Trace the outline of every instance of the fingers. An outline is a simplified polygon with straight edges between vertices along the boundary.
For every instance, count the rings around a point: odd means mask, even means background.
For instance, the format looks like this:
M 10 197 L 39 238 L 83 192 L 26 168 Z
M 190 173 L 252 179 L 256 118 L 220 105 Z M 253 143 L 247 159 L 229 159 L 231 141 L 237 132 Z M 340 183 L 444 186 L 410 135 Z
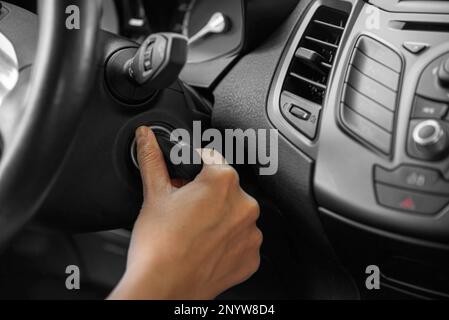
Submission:
M 169 191 L 171 187 L 171 182 L 162 152 L 157 141 L 156 137 L 149 127 L 141 127 L 136 130 L 136 135 L 137 157 L 139 164 L 144 190 L 144 196 L 151 195 L 151 197 L 155 197 Z
M 226 160 L 218 151 L 211 149 L 199 149 L 195 151 L 200 154 L 203 164 L 203 165 L 208 166 L 229 165 L 228 164 Z
M 231 172 L 235 170 L 228 164 L 226 160 L 218 151 L 211 149 L 199 149 L 195 152 L 198 152 L 202 160 L 203 167 L 200 173 L 195 180 L 200 180 L 205 179 L 212 178 L 217 175 L 217 174 L 221 176 L 221 173 Z

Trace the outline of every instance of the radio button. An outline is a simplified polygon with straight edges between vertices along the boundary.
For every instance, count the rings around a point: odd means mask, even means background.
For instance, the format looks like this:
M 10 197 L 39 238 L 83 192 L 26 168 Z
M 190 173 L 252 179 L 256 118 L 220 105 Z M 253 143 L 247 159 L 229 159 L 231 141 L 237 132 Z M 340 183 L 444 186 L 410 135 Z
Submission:
M 418 96 L 415 97 L 414 107 L 412 117 L 414 119 L 443 119 L 447 113 L 449 106 L 448 104 L 431 100 Z
M 405 211 L 413 213 L 431 215 L 437 214 L 439 212 L 449 203 L 449 199 L 445 197 L 426 194 L 400 189 L 381 184 L 376 184 L 377 200 L 383 206 L 398 210 Z
M 375 181 L 378 182 L 406 189 L 416 190 L 418 191 L 437 194 L 445 195 L 449 196 L 449 181 L 444 180 L 438 171 L 434 170 L 412 166 L 402 166 L 392 171 L 387 170 L 376 165 L 374 174 Z

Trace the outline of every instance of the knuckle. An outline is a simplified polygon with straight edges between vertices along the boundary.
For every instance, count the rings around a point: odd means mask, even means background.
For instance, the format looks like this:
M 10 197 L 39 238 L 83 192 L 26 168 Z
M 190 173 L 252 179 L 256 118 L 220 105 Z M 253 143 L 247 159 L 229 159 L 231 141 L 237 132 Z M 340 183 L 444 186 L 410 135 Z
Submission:
M 219 170 L 218 166 L 204 166 L 202 172 L 202 178 L 205 180 L 210 181 L 208 182 L 213 181 L 215 182 L 219 177 Z
M 239 176 L 236 170 L 230 166 L 226 165 L 227 166 L 223 166 L 220 171 L 220 176 L 224 182 L 225 181 L 228 185 L 239 185 Z
M 217 166 L 210 166 L 207 168 L 205 173 L 206 179 L 213 181 L 215 186 L 223 188 L 227 188 L 231 186 L 235 187 L 239 185 L 239 176 L 236 170 L 232 167 L 228 165 L 221 165 Z
M 258 201 L 252 197 L 249 196 L 247 202 L 247 209 L 248 215 L 251 221 L 256 221 L 259 219 L 260 213 L 260 207 Z
M 258 202 L 253 198 L 249 196 L 243 192 L 242 198 L 243 198 L 239 204 L 238 210 L 235 211 L 238 216 L 238 224 L 251 227 L 253 224 L 254 226 L 260 215 L 260 208 Z
M 257 249 L 258 250 L 261 246 L 263 242 L 263 234 L 259 228 L 255 228 L 254 233 L 253 231 L 251 241 L 251 246 Z

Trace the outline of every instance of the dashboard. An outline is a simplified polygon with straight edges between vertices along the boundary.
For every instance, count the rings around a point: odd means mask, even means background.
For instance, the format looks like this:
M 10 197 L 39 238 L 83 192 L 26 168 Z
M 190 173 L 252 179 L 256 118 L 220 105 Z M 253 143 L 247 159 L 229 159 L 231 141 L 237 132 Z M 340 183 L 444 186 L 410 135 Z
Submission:
M 140 42 L 144 36 L 156 32 L 173 32 L 182 34 L 190 39 L 200 33 L 210 22 L 214 15 L 221 14 L 224 18 L 226 25 L 222 32 L 207 34 L 199 40 L 189 44 L 189 49 L 187 63 L 180 76 L 181 80 L 197 88 L 208 89 L 215 87 L 225 73 L 230 69 L 240 56 L 262 43 L 284 20 L 297 4 L 298 0 L 278 0 L 275 7 L 270 0 L 249 1 L 245 0 L 201 0 L 137 1 L 115 0 L 114 3 L 119 13 L 120 27 L 120 34 Z
M 220 32 L 213 34 L 206 34 L 197 41 L 190 43 L 187 63 L 180 77 L 183 81 L 196 86 L 205 88 L 210 87 L 237 57 L 243 48 L 244 30 L 243 20 L 244 8 L 243 1 L 239 0 L 220 1 L 192 0 L 175 0 L 162 2 L 156 1 L 134 1 L 116 0 L 113 4 L 118 8 L 120 23 L 120 34 L 140 42 L 149 34 L 156 32 L 172 32 L 182 34 L 188 38 L 192 38 L 206 27 L 215 14 L 222 14 L 226 27 Z
M 244 27 L 244 2 L 240 0 L 219 1 L 215 0 L 170 0 L 166 1 L 120 0 L 102 0 L 103 10 L 101 24 L 103 30 L 128 38 L 140 43 L 150 34 L 158 32 L 172 32 L 182 34 L 190 39 L 207 25 L 212 16 L 217 13 L 222 14 L 226 20 L 226 28 L 223 32 L 206 35 L 199 40 L 189 46 L 188 62 L 180 77 L 186 82 L 199 87 L 207 88 L 214 84 L 221 74 L 227 69 L 243 50 Z M 36 13 L 37 9 L 37 1 L 12 0 L 12 3 Z M 281 2 L 291 2 L 291 0 L 284 0 Z
M 447 81 L 449 53 L 449 1 L 389 0 L 325 0 L 281 1 L 276 9 L 263 1 L 241 1 L 179 0 L 156 5 L 150 1 L 116 1 L 121 15 L 121 33 L 126 34 L 132 30 L 132 38 L 153 31 L 179 32 L 191 38 L 205 25 L 214 13 L 221 12 L 230 20 L 230 32 L 208 37 L 190 47 L 188 63 L 180 78 L 195 87 L 213 89 L 216 102 L 213 115 L 214 126 L 220 128 L 277 128 L 284 139 L 280 174 L 266 183 L 279 185 L 279 201 L 292 203 L 297 207 L 317 208 L 321 215 L 330 217 L 395 238 L 437 247 L 449 246 L 449 91 Z M 274 33 L 266 32 L 258 21 L 271 21 L 268 16 L 277 16 L 277 11 L 284 13 L 272 24 L 281 26 Z M 249 39 L 257 36 L 262 39 L 262 47 L 248 46 Z M 299 197 L 296 203 L 286 195 L 293 193 Z M 135 24 L 140 19 L 140 27 L 128 25 L 131 20 Z M 285 11 L 293 12 L 286 20 Z
M 220 129 L 276 129 L 280 132 L 279 151 L 279 172 L 273 176 L 258 177 L 260 185 L 286 213 L 301 240 L 306 239 L 304 251 L 313 250 L 319 256 L 331 256 L 329 239 L 336 248 L 343 243 L 341 256 L 357 253 L 361 264 L 378 259 L 380 264 L 396 264 L 387 275 L 406 283 L 396 271 L 416 268 L 411 259 L 430 263 L 429 274 L 439 272 L 435 266 L 448 267 L 449 223 L 449 1 L 387 0 L 282 0 L 273 5 L 272 0 L 206 0 L 150 1 L 104 0 L 103 29 L 138 42 L 152 32 L 176 32 L 192 38 L 204 27 L 215 13 L 221 12 L 229 25 L 225 32 L 207 36 L 190 46 L 188 62 L 181 74 L 182 81 L 213 94 L 212 127 Z M 440 295 L 449 297 L 449 276 L 444 275 L 447 284 Z M 422 287 L 434 290 L 439 285 L 424 283 Z M 398 262 L 397 256 L 405 256 L 409 260 Z M 362 258 L 371 249 L 375 254 Z M 418 287 L 412 280 L 410 287 Z
M 449 242 L 449 199 L 448 195 L 449 161 L 447 150 L 449 91 L 447 80 L 447 65 L 449 58 L 449 3 L 441 1 L 433 1 L 431 8 L 421 12 L 422 1 L 400 1 L 393 5 L 391 1 L 314 1 L 287 46 L 275 75 L 267 108 L 269 119 L 288 140 L 315 162 L 314 190 L 321 212 L 339 212 L 346 218 L 398 234 L 445 243 Z M 425 13 L 437 9 L 438 13 Z
M 449 92 L 447 76 L 449 53 L 449 1 L 317 0 L 300 1 L 296 9 L 282 27 L 259 48 L 242 58 L 215 90 L 214 128 L 277 128 L 282 136 L 279 145 L 279 171 L 276 176 L 260 178 L 260 182 L 289 213 L 290 218 L 315 233 L 314 243 L 327 242 L 320 237 L 325 233 L 345 262 L 359 263 L 355 271 L 373 262 L 384 266 L 387 277 L 382 280 L 393 286 L 391 279 L 412 284 L 406 289 L 423 296 L 411 287 L 436 288 L 445 282 L 444 292 L 449 293 L 447 274 L 440 270 L 448 267 L 447 250 L 449 246 L 449 155 L 447 151 Z M 428 266 L 428 274 L 442 274 L 440 284 L 428 278 L 418 285 L 412 275 L 409 279 L 402 271 L 408 270 L 415 275 L 424 265 Z M 234 85 L 238 80 L 242 87 Z
M 349 218 L 372 226 L 421 239 L 447 243 L 449 226 L 447 188 L 437 186 L 445 183 L 448 175 L 449 164 L 445 146 L 440 150 L 432 150 L 439 143 L 445 144 L 446 126 L 446 108 L 449 102 L 449 91 L 447 85 L 438 72 L 445 69 L 444 63 L 448 58 L 449 47 L 448 2 L 434 2 L 434 10 L 439 6 L 439 13 L 390 12 L 385 10 L 372 11 L 368 8 L 384 8 L 385 1 L 373 1 L 370 7 L 362 7 L 349 32 L 345 47 L 342 52 L 342 59 L 335 71 L 332 87 L 328 97 L 334 108 L 324 109 L 315 180 L 315 190 L 321 206 L 339 212 L 345 212 Z M 367 28 L 367 20 L 372 12 L 378 12 L 378 28 Z M 436 138 L 435 144 L 428 144 L 420 138 Z M 399 1 L 396 10 L 400 11 L 406 1 Z M 328 181 L 339 181 L 338 186 Z M 417 1 L 408 2 L 410 7 Z

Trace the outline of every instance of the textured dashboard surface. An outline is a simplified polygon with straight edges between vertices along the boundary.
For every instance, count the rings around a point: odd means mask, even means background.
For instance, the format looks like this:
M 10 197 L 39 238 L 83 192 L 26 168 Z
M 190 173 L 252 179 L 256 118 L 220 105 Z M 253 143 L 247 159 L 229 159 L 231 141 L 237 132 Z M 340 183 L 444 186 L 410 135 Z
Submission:
M 216 99 L 213 114 L 212 125 L 220 129 L 239 128 L 245 130 L 249 128 L 260 129 L 273 129 L 266 112 L 266 105 L 272 81 L 284 48 L 299 18 L 312 1 L 306 0 L 301 2 L 286 22 L 261 46 L 241 59 L 217 87 L 214 93 Z M 280 162 L 278 175 L 264 178 L 275 184 L 281 188 L 291 180 L 293 190 L 299 188 L 298 192 L 309 197 L 310 170 L 312 163 L 307 157 L 281 137 L 279 142 Z M 287 168 L 293 165 L 295 171 L 295 175 L 287 174 L 287 182 L 280 177 Z M 285 157 L 280 156 L 284 149 Z M 310 198 L 305 200 L 309 202 Z
M 351 298 L 357 297 L 354 288 L 347 288 L 347 275 L 342 269 L 335 269 L 336 258 L 319 220 L 311 188 L 313 168 L 313 161 L 281 136 L 279 140 L 279 170 L 275 176 L 260 176 L 260 184 L 264 190 L 268 190 L 273 198 L 293 223 L 292 227 L 301 247 L 297 249 L 301 256 L 305 269 L 313 275 L 306 277 L 306 281 L 313 281 L 314 283 L 304 283 L 305 290 L 311 289 L 310 295 L 323 298 L 331 298 L 336 296 Z M 214 93 L 216 101 L 214 109 L 212 122 L 213 126 L 220 129 L 237 128 L 245 130 L 250 128 L 259 129 L 273 129 L 267 115 L 267 101 L 273 79 L 284 49 L 297 24 L 312 1 L 308 0 L 302 0 L 289 18 L 264 44 L 241 59 L 217 87 Z

